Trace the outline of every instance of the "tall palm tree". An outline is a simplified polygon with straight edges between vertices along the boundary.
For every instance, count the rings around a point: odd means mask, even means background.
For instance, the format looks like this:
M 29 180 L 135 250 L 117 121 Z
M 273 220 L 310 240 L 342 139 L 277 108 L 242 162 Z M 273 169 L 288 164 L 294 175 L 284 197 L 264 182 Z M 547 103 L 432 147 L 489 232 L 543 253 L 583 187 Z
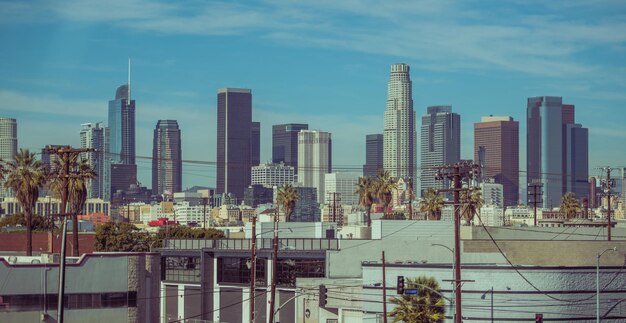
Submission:
M 413 188 L 413 182 L 412 178 L 409 178 L 407 183 L 408 187 L 407 198 L 408 196 L 408 216 L 406 216 L 406 219 L 413 219 L 413 207 L 412 203 L 415 198 L 415 196 Z
M 285 183 L 284 185 L 279 188 L 277 195 L 277 204 L 282 205 L 285 215 L 285 221 L 289 222 L 291 216 L 295 208 L 295 204 L 299 198 L 299 196 L 295 188 L 289 183 Z
M 397 188 L 397 184 L 392 179 L 389 172 L 384 170 L 380 170 L 375 180 L 375 186 L 374 184 L 375 191 L 375 195 L 380 203 L 382 203 L 383 207 L 383 212 L 386 217 L 387 214 L 387 209 L 392 199 L 392 191 Z
M 434 220 L 440 220 L 441 216 L 441 210 L 444 205 L 444 200 L 442 195 L 437 193 L 436 189 L 430 188 L 426 190 L 426 191 L 420 203 L 420 212 L 425 213 L 428 218 Z
M 78 221 L 77 215 L 81 213 L 87 198 L 88 191 L 87 188 L 89 181 L 97 177 L 97 174 L 86 159 L 80 158 L 78 154 L 71 154 L 68 161 L 70 171 L 68 181 L 68 188 L 67 205 L 72 218 L 73 244 L 73 256 L 79 256 Z M 63 170 L 66 162 L 61 158 L 55 160 L 55 169 L 50 175 L 49 187 L 59 196 L 62 196 L 63 184 Z
M 480 190 L 476 189 L 466 190 L 461 191 L 460 197 L 461 205 L 461 215 L 464 220 L 466 225 L 470 225 L 474 217 L 479 211 L 483 204 L 482 195 Z
M 573 193 L 569 192 L 562 197 L 559 211 L 562 216 L 567 220 L 569 220 L 573 218 L 582 211 L 582 209 L 579 200 L 575 197 Z
M 26 256 L 32 256 L 32 219 L 33 213 L 39 194 L 39 188 L 44 185 L 45 179 L 42 162 L 35 158 L 35 154 L 26 149 L 20 149 L 13 161 L 6 163 L 6 180 L 4 183 L 5 188 L 12 189 L 18 202 L 23 210 L 26 222 L 27 235 Z
M 371 209 L 374 202 L 374 188 L 375 183 L 371 178 L 367 176 L 362 176 L 364 177 L 359 177 L 359 180 L 356 186 L 357 186 L 355 193 L 359 195 L 359 204 L 365 208 L 367 216 L 367 223 L 368 227 L 371 227 Z
M 441 294 L 439 284 L 434 278 L 430 277 L 421 276 L 414 279 L 407 279 L 406 288 L 414 289 L 418 289 L 418 295 L 404 295 L 390 299 L 390 303 L 397 305 L 388 315 L 393 318 L 393 322 L 443 322 L 445 315 L 445 301 Z

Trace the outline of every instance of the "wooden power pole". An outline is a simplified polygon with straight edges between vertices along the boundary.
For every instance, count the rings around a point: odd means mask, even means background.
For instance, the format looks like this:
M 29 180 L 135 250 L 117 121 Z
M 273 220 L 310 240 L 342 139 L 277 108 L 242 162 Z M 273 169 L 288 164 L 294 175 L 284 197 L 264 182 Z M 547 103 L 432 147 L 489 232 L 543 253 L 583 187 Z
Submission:
M 532 196 L 532 201 L 530 202 L 533 206 L 534 220 L 534 225 L 536 228 L 537 224 L 537 205 L 541 203 L 542 197 L 543 192 L 542 191 L 543 184 L 539 182 L 533 182 L 528 184 L 529 189 L 528 194 L 531 198 Z
M 462 308 L 461 285 L 463 281 L 461 275 L 461 260 L 460 255 L 461 251 L 460 242 L 460 206 L 461 208 L 460 195 L 461 191 L 470 191 L 472 188 L 462 188 L 462 180 L 472 178 L 480 173 L 480 165 L 467 162 L 460 162 L 455 164 L 436 167 L 436 180 L 442 180 L 447 179 L 452 180 L 453 184 L 452 188 L 438 190 L 438 192 L 452 192 L 454 197 L 454 245 L 455 299 L 455 323 L 462 323 Z
M 60 215 L 63 221 L 61 248 L 61 253 L 59 269 L 58 305 L 57 310 L 57 323 L 64 323 L 64 300 L 65 278 L 66 252 L 66 245 L 67 223 L 66 217 L 68 213 L 69 179 L 73 176 L 70 173 L 70 167 L 69 162 L 74 155 L 85 152 L 93 152 L 96 150 L 89 148 L 75 149 L 68 146 L 64 146 L 62 147 L 45 149 L 45 153 L 58 155 L 62 158 L 63 162 L 62 187 L 61 198 L 61 210 Z M 74 248 L 78 248 L 78 235 L 73 235 L 74 243 Z M 78 216 L 73 214 L 70 216 Z M 77 225 L 75 222 L 73 225 Z
M 256 214 L 252 218 L 252 224 L 251 247 L 250 274 L 250 292 L 249 303 L 250 301 L 249 311 L 250 323 L 254 323 L 255 319 L 255 290 L 256 268 Z

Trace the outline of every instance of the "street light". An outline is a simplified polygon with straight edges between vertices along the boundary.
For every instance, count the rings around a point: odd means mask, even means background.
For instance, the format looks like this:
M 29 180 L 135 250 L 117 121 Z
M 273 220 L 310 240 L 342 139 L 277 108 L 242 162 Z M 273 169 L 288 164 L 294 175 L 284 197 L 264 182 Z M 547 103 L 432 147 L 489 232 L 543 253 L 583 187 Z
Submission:
M 599 277 L 599 273 L 600 259 L 603 254 L 608 251 L 615 251 L 618 249 L 615 247 L 607 249 L 606 249 L 600 253 L 597 254 L 596 278 L 596 322 L 600 323 L 600 292 Z
M 491 309 L 491 322 L 494 322 L 494 307 L 493 292 L 494 294 L 493 285 L 491 288 L 482 294 L 481 299 L 485 300 L 487 292 L 488 293 L 490 293 Z
M 452 293 L 452 299 L 455 299 L 457 288 L 455 281 L 455 272 L 454 249 L 447 246 L 443 244 L 431 244 L 432 247 L 436 246 L 445 248 L 451 252 L 453 256 L 452 261 L 452 275 L 453 285 L 454 287 Z M 451 313 L 455 313 L 453 310 L 453 303 L 455 307 L 456 305 L 451 299 L 450 302 L 450 311 Z M 456 314 L 452 314 L 453 316 Z

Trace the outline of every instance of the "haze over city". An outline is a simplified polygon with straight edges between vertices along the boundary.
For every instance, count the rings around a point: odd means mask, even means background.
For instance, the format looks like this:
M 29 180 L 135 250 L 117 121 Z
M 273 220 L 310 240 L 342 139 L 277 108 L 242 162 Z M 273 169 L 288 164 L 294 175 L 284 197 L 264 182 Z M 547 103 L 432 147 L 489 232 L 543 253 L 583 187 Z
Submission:
M 181 129 L 183 160 L 216 161 L 216 94 L 219 87 L 240 87 L 253 89 L 253 120 L 262 122 L 261 162 L 271 160 L 271 124 L 301 122 L 333 134 L 333 166 L 359 170 L 364 162 L 365 134 L 381 133 L 389 68 L 391 63 L 408 63 L 412 69 L 414 109 L 419 119 L 430 105 L 451 105 L 461 116 L 461 158 L 473 158 L 472 125 L 485 115 L 509 115 L 520 122 L 520 169 L 525 171 L 526 98 L 533 96 L 563 96 L 563 101 L 576 105 L 576 120 L 589 129 L 590 175 L 598 175 L 595 166 L 624 165 L 626 150 L 619 148 L 626 137 L 623 127 L 626 86 L 625 36 L 624 4 L 618 1 L 595 1 L 487 3 L 438 1 L 378 3 L 317 1 L 313 3 L 283 1 L 186 3 L 150 2 L 146 1 L 66 2 L 1 2 L 0 6 L 0 38 L 6 46 L 0 51 L 0 112 L 19 121 L 19 146 L 36 151 L 48 144 L 78 144 L 81 123 L 107 121 L 107 103 L 114 98 L 116 88 L 127 81 L 127 58 L 132 57 L 133 98 L 137 103 L 137 156 L 151 156 L 152 131 L 158 119 L 177 119 Z M 198 185 L 215 186 L 215 166 L 183 164 L 183 187 Z M 150 161 L 138 159 L 139 181 L 150 188 Z

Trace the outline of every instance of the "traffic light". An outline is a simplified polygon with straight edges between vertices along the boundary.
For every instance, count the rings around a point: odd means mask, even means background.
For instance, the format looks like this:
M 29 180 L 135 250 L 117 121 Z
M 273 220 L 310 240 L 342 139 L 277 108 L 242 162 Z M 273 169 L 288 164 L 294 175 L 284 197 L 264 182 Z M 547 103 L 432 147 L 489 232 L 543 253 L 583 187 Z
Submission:
M 327 303 L 327 290 L 326 286 L 322 284 L 323 285 L 319 285 L 319 307 L 325 307 Z
M 543 323 L 543 314 L 536 314 L 535 317 L 535 322 L 538 323 Z
M 404 294 L 404 276 L 397 276 L 397 294 L 401 295 Z

